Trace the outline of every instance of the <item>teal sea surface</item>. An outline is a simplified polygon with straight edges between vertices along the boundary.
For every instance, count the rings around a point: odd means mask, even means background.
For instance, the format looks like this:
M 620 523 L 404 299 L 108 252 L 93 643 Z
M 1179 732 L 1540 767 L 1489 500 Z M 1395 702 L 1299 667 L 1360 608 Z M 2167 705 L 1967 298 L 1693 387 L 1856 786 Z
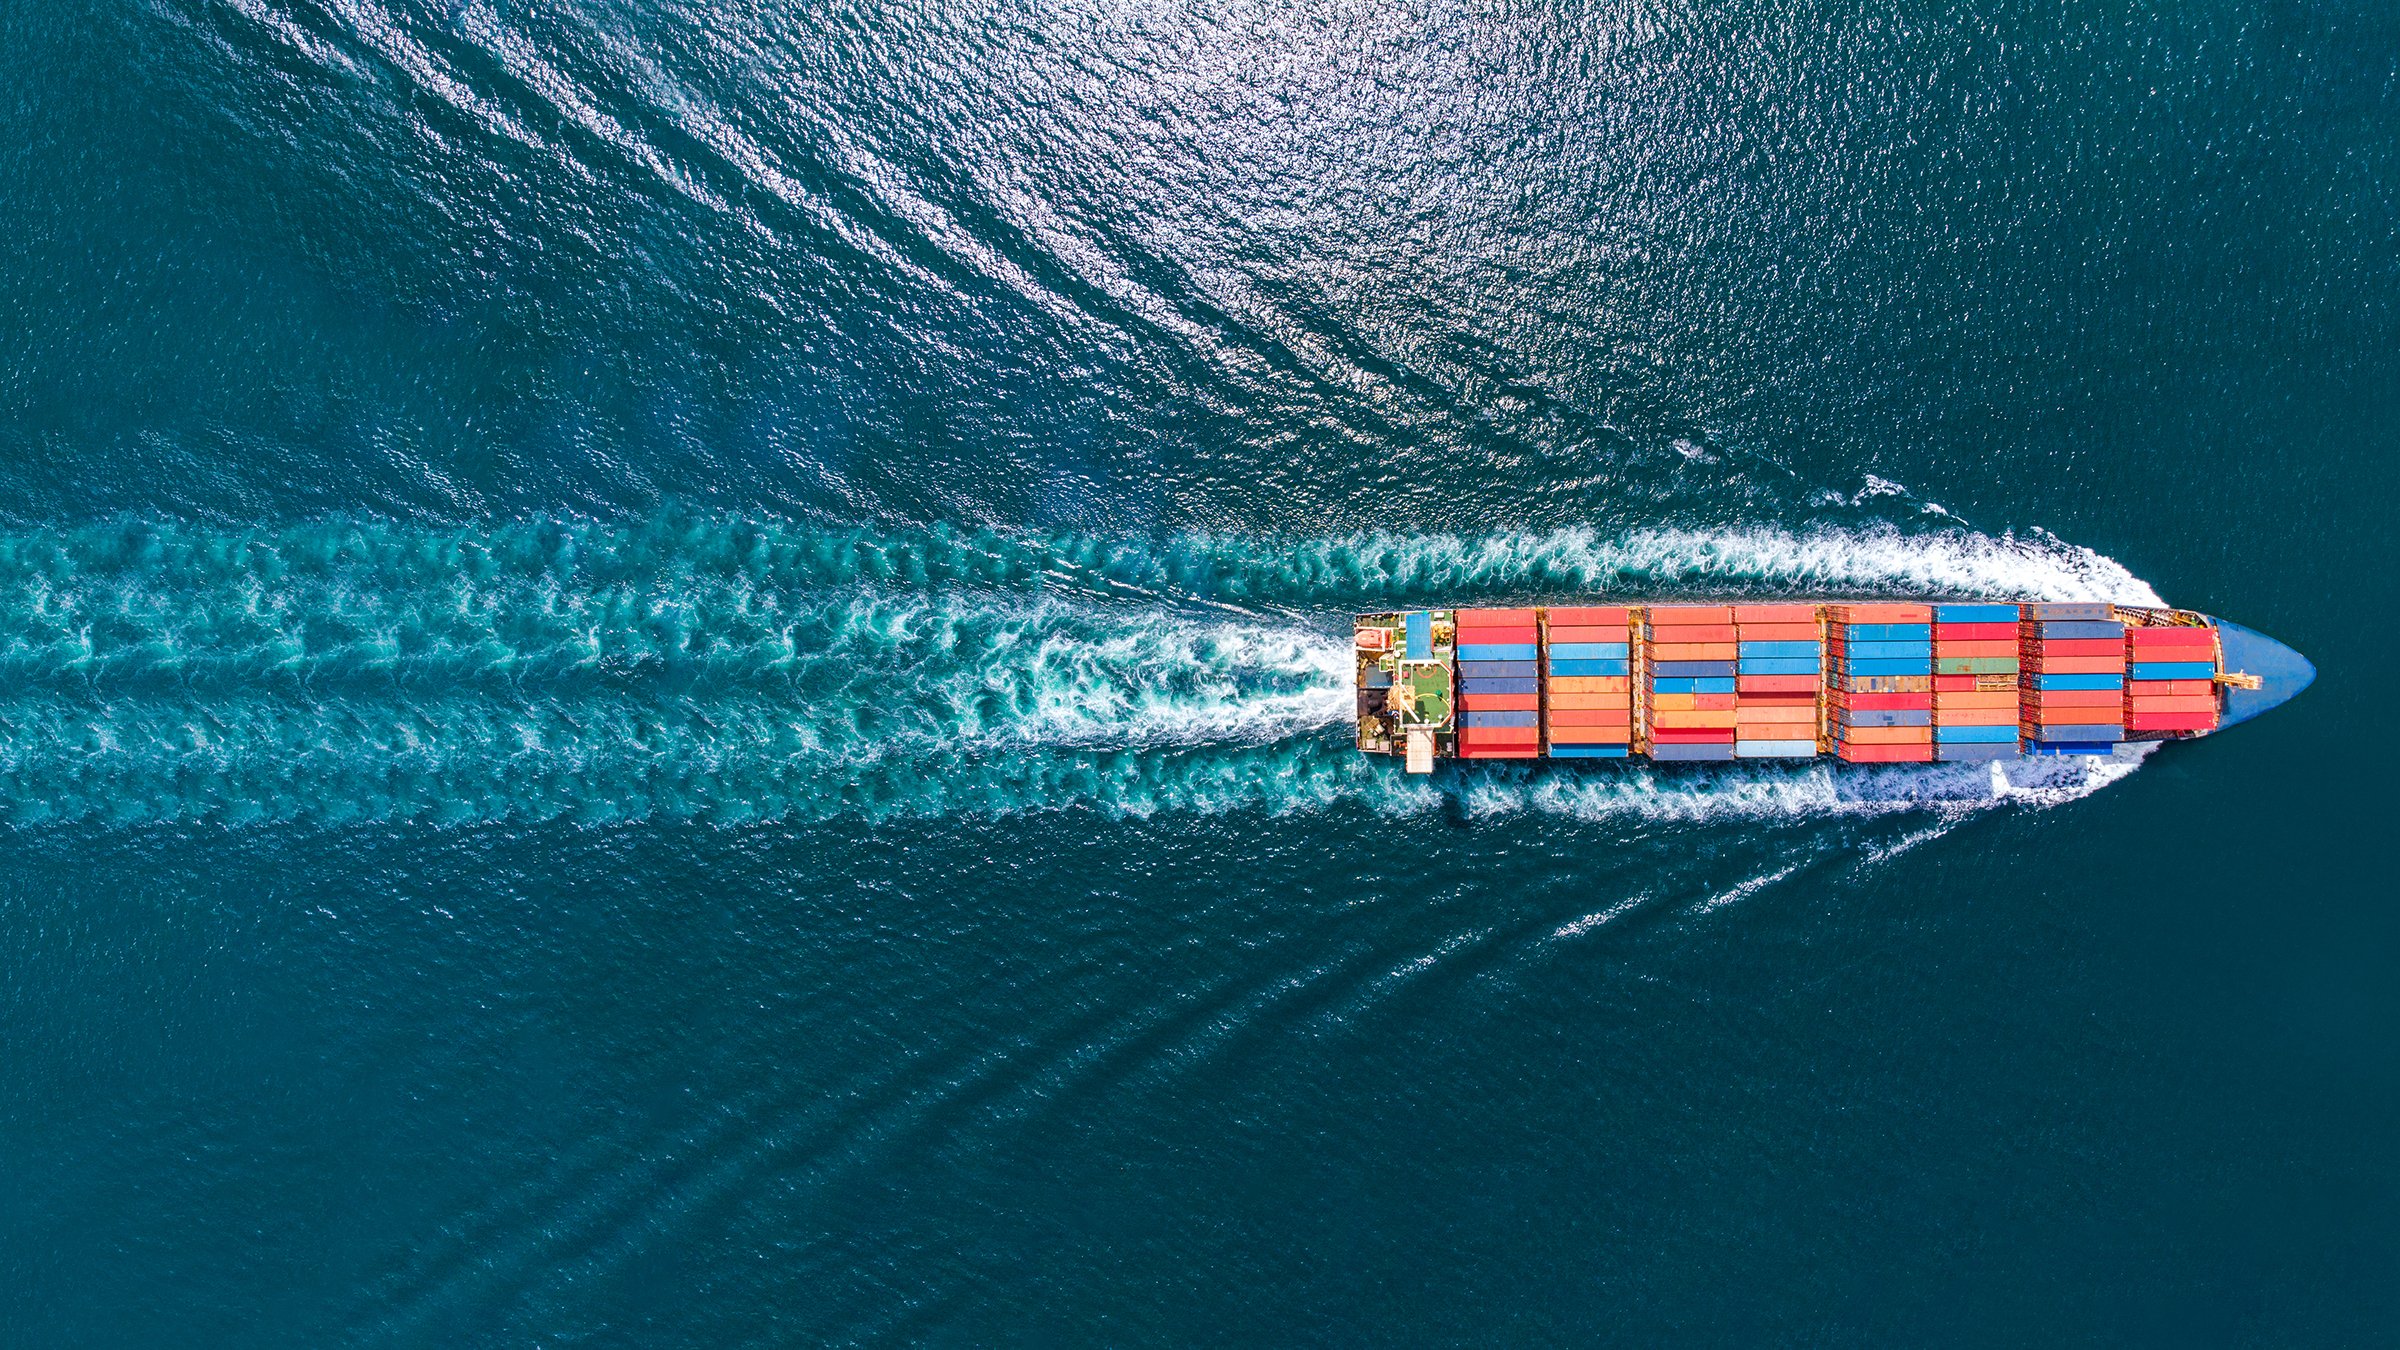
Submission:
M 2400 9 L 2387 4 L 1118 3 L 139 0 L 0 8 L 0 1344 L 33 1346 L 1532 1345 L 2382 1345 L 2400 1330 L 2400 917 L 2389 819 L 2400 729 Z M 1419 779 L 1350 748 L 1349 615 L 1410 604 L 1826 595 L 2173 602 L 2289 641 L 2322 673 L 2291 706 L 2200 743 L 2022 766 L 1451 766 Z

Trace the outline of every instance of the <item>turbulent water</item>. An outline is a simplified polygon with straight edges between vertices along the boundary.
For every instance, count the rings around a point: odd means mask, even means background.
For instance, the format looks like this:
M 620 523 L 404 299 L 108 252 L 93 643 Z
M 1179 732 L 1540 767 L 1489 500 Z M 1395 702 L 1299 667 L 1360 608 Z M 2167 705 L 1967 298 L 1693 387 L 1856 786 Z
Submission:
M 2400 1057 L 2379 759 L 2400 387 L 2400 20 L 2375 6 L 1830 6 L 670 5 L 166 0 L 0 16 L 0 834 L 0 1340 L 45 1345 L 1580 1343 L 2376 1343 L 2400 1317 Z M 1349 748 L 1348 616 L 1399 605 L 1733 596 L 2098 599 L 2197 606 L 2294 642 L 2325 674 L 2300 702 L 2218 740 L 2002 766 L 1450 765 L 1421 780 Z

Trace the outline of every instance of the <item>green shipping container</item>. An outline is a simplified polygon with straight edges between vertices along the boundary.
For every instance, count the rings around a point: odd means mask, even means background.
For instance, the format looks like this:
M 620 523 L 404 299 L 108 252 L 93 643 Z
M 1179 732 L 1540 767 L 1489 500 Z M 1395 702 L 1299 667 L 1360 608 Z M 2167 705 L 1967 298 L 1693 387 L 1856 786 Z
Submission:
M 1945 675 L 2017 674 L 2021 666 L 2017 657 L 1936 657 L 1935 673 Z

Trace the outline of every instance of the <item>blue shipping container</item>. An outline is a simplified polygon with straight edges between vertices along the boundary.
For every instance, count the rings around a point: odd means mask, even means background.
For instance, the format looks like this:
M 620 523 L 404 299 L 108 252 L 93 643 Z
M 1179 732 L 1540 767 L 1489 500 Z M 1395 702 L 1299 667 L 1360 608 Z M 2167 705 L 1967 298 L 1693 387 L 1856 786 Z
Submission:
M 1456 657 L 1462 661 L 1531 661 L 1538 658 L 1537 645 L 1529 642 L 1501 644 L 1461 644 L 1456 649 Z
M 1820 655 L 1820 644 L 1813 641 L 1744 641 L 1739 644 L 1739 657 L 1744 658 L 1814 658 Z
M 1459 724 L 1464 727 L 1475 728 L 1530 728 L 1538 725 L 1538 714 L 1533 711 L 1470 711 L 1458 713 Z
M 1552 643 L 1549 649 L 1553 659 L 1629 659 L 1630 647 L 1628 642 L 1572 642 L 1568 643 Z
M 2003 742 L 2014 744 L 2018 738 L 2018 729 L 2013 726 L 1942 726 L 1934 728 L 1936 742 L 1978 743 L 1996 743 Z
M 2034 727 L 2029 739 L 2047 743 L 2071 742 L 2076 743 L 2093 743 L 2122 741 L 2124 733 L 2122 726 L 2103 724 L 2078 724 L 2068 725 L 2051 724 Z
M 1652 683 L 1654 692 L 1666 694 L 1685 693 L 1707 693 L 1728 694 L 1736 692 L 1736 680 L 1732 678 L 1705 678 L 1667 677 L 1655 679 Z
M 1812 675 L 1820 673 L 1821 663 L 1816 658 L 1761 658 L 1745 656 L 1738 662 L 1738 673 L 1749 675 Z
M 1851 642 L 1869 641 L 1910 640 L 1929 641 L 1932 635 L 1931 623 L 1910 623 L 1906 624 L 1836 624 L 1833 630 L 1836 635 L 1844 636 Z
M 1831 715 L 1834 724 L 1862 727 L 1926 727 L 1932 725 L 1932 712 L 1928 709 L 1834 709 Z
M 1485 678 L 1462 683 L 1463 692 L 1498 694 L 1537 694 L 1539 682 L 1535 677 L 1520 678 Z
M 1728 761 L 1733 760 L 1735 747 L 1731 742 L 1654 744 L 1650 752 L 1651 759 L 1662 761 Z
M 1553 742 L 1547 754 L 1553 758 L 1629 758 L 1629 747 L 1622 744 L 1566 744 Z
M 2135 680 L 2206 680 L 2215 678 L 2216 670 L 2214 661 L 2190 662 L 2135 662 L 2130 665 L 2129 677 Z
M 2114 690 L 2123 688 L 2123 676 L 2112 674 L 2043 674 L 2035 677 L 2035 687 L 2042 691 L 2088 691 Z
M 2079 640 L 2102 639 L 2122 639 L 2125 625 L 2117 622 L 2085 621 L 2047 621 L 2036 624 L 2038 636 L 2045 639 Z
M 1853 642 L 1835 649 L 1837 655 L 1855 659 L 1861 658 L 1932 657 L 1932 645 L 1930 640 L 1917 641 L 1879 641 Z
M 1816 756 L 1817 748 L 1814 740 L 1761 740 L 1737 741 L 1733 744 L 1736 758 L 1807 758 Z
M 2031 742 L 2023 747 L 2023 754 L 2030 756 L 2106 756 L 2113 753 L 2113 745 L 2108 743 L 2049 743 Z
M 1833 668 L 1839 674 L 1868 677 L 1875 676 L 1931 676 L 1933 661 L 1929 658 L 1892 658 L 1857 660 L 1836 663 Z
M 2012 604 L 1946 604 L 1934 606 L 1937 623 L 2018 623 L 2020 618 L 2019 606 Z
M 1654 663 L 1654 669 L 1658 675 L 1665 677 L 1731 677 L 1737 673 L 1735 661 L 1663 661 Z
M 1522 660 L 1459 661 L 1456 668 L 1463 680 L 1473 680 L 1485 677 L 1530 677 L 1538 674 L 1538 663 L 1532 659 Z
M 1624 676 L 1630 674 L 1630 662 L 1625 659 L 1590 659 L 1562 660 L 1554 659 L 1551 663 L 1551 673 L 1555 676 Z
M 1987 762 L 2018 758 L 2020 753 L 2017 743 L 2013 740 L 2005 743 L 1941 742 L 1936 744 L 1934 757 L 1937 762 Z

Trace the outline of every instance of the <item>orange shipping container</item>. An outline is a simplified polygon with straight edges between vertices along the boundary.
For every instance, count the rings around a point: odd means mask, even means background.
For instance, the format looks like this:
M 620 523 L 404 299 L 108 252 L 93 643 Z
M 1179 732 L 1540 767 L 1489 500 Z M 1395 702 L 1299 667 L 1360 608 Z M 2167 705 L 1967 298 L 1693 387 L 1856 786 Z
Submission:
M 1681 643 L 1656 643 L 1652 649 L 1653 658 L 1660 661 L 1732 661 L 1738 658 L 1738 644 L 1731 642 L 1685 642 Z
M 1456 625 L 1461 627 L 1534 625 L 1536 619 L 1534 610 L 1530 608 L 1511 609 L 1459 609 L 1454 612 Z
M 1733 606 L 1733 620 L 1739 624 L 1768 623 L 1805 623 L 1814 626 L 1817 607 L 1810 604 L 1746 604 Z
M 1547 611 L 1549 622 L 1554 626 L 1607 626 L 1622 631 L 1628 626 L 1631 615 L 1630 607 L 1614 606 L 1597 607 L 1550 607 Z
M 1894 745 L 1931 743 L 1933 730 L 1928 727 L 1852 727 L 1846 729 L 1842 738 L 1854 744 L 1875 744 Z
M 1823 634 L 1815 622 L 1802 623 L 1744 623 L 1736 624 L 1741 641 L 1818 641 Z
M 1631 705 L 1630 695 L 1623 693 L 1561 693 L 1553 692 L 1548 701 L 1553 709 L 1591 709 L 1598 708 L 1629 709 Z
M 1580 709 L 1554 709 L 1550 713 L 1549 721 L 1553 726 L 1604 727 L 1612 726 L 1627 727 L 1631 725 L 1630 710 Z
M 1738 637 L 1738 629 L 1731 624 L 1708 625 L 1652 626 L 1646 630 L 1647 640 L 1657 643 L 1734 643 Z
M 1684 605 L 1654 605 L 1646 608 L 1651 623 L 1716 624 L 1729 624 L 1733 622 L 1732 609 L 1726 606 Z
M 1932 619 L 1931 606 L 1923 604 L 1889 603 L 1837 605 L 1831 607 L 1832 618 L 1843 622 L 1865 624 L 1906 623 L 1930 623 Z
M 1975 691 L 1935 692 L 1933 705 L 1938 709 L 1971 708 L 2015 708 L 2021 696 L 2016 690 L 1995 690 L 1991 691 Z
M 1629 693 L 1632 684 L 1628 676 L 1553 676 L 1548 683 L 1548 688 L 1554 693 Z
M 1755 707 L 1744 705 L 1736 709 L 1737 715 L 1742 722 L 1773 723 L 1812 723 L 1817 719 L 1814 708 Z
M 1660 710 L 1653 713 L 1652 720 L 1654 725 L 1664 728 L 1699 728 L 1732 727 L 1737 717 L 1732 710 Z
M 1936 657 L 1973 658 L 2002 657 L 2017 657 L 2019 653 L 2019 644 L 2013 640 L 1973 641 L 1936 642 L 1934 650 Z
M 1630 641 L 1630 630 L 1622 625 L 1603 627 L 1579 626 L 1564 626 L 1553 623 L 1548 630 L 1549 641 L 1555 643 L 1608 642 L 1622 643 Z

